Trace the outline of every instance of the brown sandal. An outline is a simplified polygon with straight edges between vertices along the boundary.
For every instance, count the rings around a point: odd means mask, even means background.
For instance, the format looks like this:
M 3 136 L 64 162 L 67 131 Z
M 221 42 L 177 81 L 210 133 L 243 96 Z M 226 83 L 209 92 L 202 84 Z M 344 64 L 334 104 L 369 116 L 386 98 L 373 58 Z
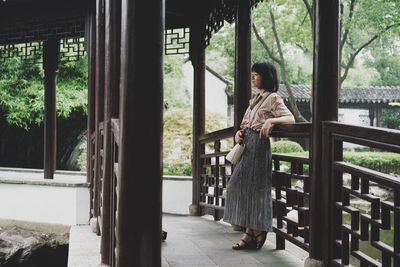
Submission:
M 256 244 L 256 249 L 258 249 L 262 248 L 266 240 L 267 234 L 267 232 L 262 232 L 258 234 L 254 237 L 254 240 Z M 261 236 L 262 237 L 261 239 L 257 239 Z
M 256 240 L 255 240 L 253 235 L 249 233 L 244 233 L 247 235 L 250 237 L 251 237 L 251 239 L 247 241 L 242 238 L 241 241 L 245 244 L 241 245 L 240 242 L 232 246 L 232 249 L 237 250 L 252 250 L 257 249 L 257 244 Z

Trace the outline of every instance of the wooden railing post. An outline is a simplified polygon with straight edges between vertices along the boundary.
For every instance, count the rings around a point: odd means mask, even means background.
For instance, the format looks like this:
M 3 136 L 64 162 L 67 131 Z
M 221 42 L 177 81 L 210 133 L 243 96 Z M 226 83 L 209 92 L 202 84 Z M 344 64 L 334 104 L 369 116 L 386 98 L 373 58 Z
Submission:
M 200 154 L 203 149 L 199 141 L 199 137 L 204 133 L 205 129 L 205 67 L 206 69 L 205 60 L 205 28 L 203 24 L 193 26 L 191 29 L 190 50 L 190 58 L 192 62 L 194 74 L 193 103 L 193 137 L 192 172 L 193 181 L 192 192 L 192 203 L 189 208 L 190 215 L 200 215 L 201 213 L 199 204 L 200 192 L 200 183 L 201 161 Z
M 101 162 L 99 162 L 100 156 L 100 151 L 102 146 L 102 142 L 100 136 L 100 130 L 99 128 L 100 124 L 104 119 L 104 7 L 104 0 L 96 0 L 96 66 L 95 89 L 95 149 L 94 154 L 95 156 L 94 171 L 93 188 L 94 186 L 93 209 L 93 217 L 97 218 L 99 214 L 99 205 L 101 190 L 100 178 L 101 170 Z M 100 234 L 99 228 L 96 233 Z
M 112 117 L 118 117 L 119 104 L 120 50 L 120 45 L 121 29 L 120 25 L 121 19 L 121 4 L 120 0 L 105 0 L 105 72 L 104 109 L 104 140 L 103 144 L 104 150 L 103 157 L 104 161 L 102 193 L 102 218 L 101 253 L 101 263 L 111 265 L 111 261 L 113 250 L 111 246 L 111 240 L 113 235 L 112 220 L 112 195 L 113 163 L 113 151 L 112 146 L 114 145 L 112 141 L 111 120 Z
M 251 79 L 251 5 L 250 0 L 236 0 L 237 11 L 235 23 L 235 79 L 234 102 L 234 127 L 236 131 L 238 130 L 243 116 L 248 106 L 248 102 L 250 98 L 251 94 L 250 77 Z
M 324 264 L 328 264 L 330 258 L 331 244 L 329 237 L 331 221 L 329 216 L 330 183 L 327 176 L 323 176 L 323 169 L 330 163 L 322 161 L 322 157 L 324 153 L 322 145 L 322 122 L 328 120 L 333 121 L 337 121 L 338 107 L 338 95 L 340 74 L 339 67 L 339 0 L 315 0 L 314 16 L 315 20 L 314 27 L 314 63 L 313 86 L 312 133 L 311 156 L 311 192 L 310 215 L 310 254 L 305 266 L 316 266 Z
M 43 63 L 45 75 L 44 102 L 45 109 L 44 116 L 44 179 L 52 179 L 56 168 L 56 127 L 57 123 L 56 102 L 56 80 L 58 71 L 59 59 L 59 49 L 60 45 L 59 38 L 55 37 L 49 37 L 49 40 L 45 41 L 43 48 L 43 56 L 44 58 Z
M 121 90 L 120 101 L 120 137 L 118 174 L 119 172 L 117 211 L 117 240 L 116 267 L 136 267 L 148 266 L 157 267 L 161 266 L 161 230 L 162 176 L 162 143 L 163 93 L 163 68 L 165 17 L 165 1 L 151 0 L 122 0 L 121 29 L 121 70 L 120 86 Z

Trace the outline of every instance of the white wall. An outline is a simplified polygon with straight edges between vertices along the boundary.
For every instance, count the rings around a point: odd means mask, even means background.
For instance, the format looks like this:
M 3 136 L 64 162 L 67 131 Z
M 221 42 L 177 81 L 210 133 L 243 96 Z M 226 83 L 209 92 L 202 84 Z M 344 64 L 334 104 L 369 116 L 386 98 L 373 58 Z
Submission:
M 206 71 L 205 82 L 205 87 L 206 93 L 205 97 L 206 105 L 206 112 L 211 112 L 220 114 L 226 117 L 228 116 L 228 107 L 227 96 L 225 92 L 226 84 L 218 78 L 208 71 Z M 193 96 L 193 67 L 190 61 L 184 63 L 182 68 L 184 80 L 184 86 Z
M 76 187 L 45 185 L 19 184 L 0 183 L 0 218 L 36 222 L 51 223 L 55 224 L 72 225 L 88 224 L 89 218 L 89 210 L 90 200 L 88 187 Z
M 350 124 L 360 126 L 370 126 L 370 124 L 369 111 L 364 109 L 347 109 L 339 108 L 338 112 L 339 116 L 339 122 L 341 122 L 346 124 Z
M 170 176 L 164 176 L 163 181 L 163 197 L 162 208 L 164 213 L 176 214 L 181 215 L 189 215 L 189 207 L 192 202 L 192 178 L 185 176 L 180 177 Z
M 86 173 L 73 171 L 56 171 L 54 175 L 54 179 L 44 179 L 43 170 L 37 169 L 7 168 L 0 167 L 0 218 L 45 223 L 69 225 L 73 225 L 88 224 L 89 219 L 90 199 L 89 187 L 87 180 Z

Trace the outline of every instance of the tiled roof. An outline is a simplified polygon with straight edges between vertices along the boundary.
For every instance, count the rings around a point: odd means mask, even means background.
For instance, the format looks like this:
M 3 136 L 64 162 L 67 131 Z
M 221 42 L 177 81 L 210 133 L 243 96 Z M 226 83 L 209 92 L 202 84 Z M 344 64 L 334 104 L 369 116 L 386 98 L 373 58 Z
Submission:
M 348 88 L 346 87 L 342 88 L 339 100 L 340 103 L 379 103 L 400 102 L 400 86 L 388 86 L 384 87 L 364 87 Z M 311 86 L 307 85 L 292 85 L 292 90 L 297 102 L 309 102 L 311 94 Z M 288 94 L 285 85 L 280 85 L 278 93 L 286 100 L 288 100 Z

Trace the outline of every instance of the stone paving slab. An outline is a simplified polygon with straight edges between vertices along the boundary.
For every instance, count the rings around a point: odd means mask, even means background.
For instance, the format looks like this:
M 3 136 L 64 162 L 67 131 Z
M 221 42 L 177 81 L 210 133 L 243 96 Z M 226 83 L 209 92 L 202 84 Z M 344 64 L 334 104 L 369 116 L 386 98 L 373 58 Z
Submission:
M 68 267 L 98 267 L 101 261 L 100 250 L 100 237 L 93 233 L 89 225 L 83 226 L 75 226 L 71 227 L 70 233 L 69 248 L 68 263 Z
M 287 267 L 291 266 L 296 267 L 304 266 L 304 261 L 309 254 L 287 242 L 286 245 L 287 250 L 283 251 L 275 249 L 275 233 L 269 233 L 267 241 L 263 248 L 258 251 L 234 251 L 230 247 L 239 240 L 241 233 L 235 231 L 226 223 L 213 221 L 209 216 L 198 217 L 188 216 L 163 215 L 163 229 L 169 233 L 166 241 L 162 243 L 162 255 L 163 259 L 162 264 L 163 267 L 202 267 L 206 266 L 233 267 L 271 266 L 278 267 L 282 266 Z
M 235 231 L 226 223 L 213 221 L 209 216 L 198 217 L 190 216 L 180 216 L 163 214 L 163 230 L 167 231 L 168 234 L 166 242 L 162 242 L 162 267 L 259 267 L 263 266 L 272 267 L 303 267 L 308 253 L 287 242 L 285 251 L 275 249 L 275 233 L 269 233 L 266 243 L 263 248 L 258 251 L 234 251 L 230 247 L 239 240 L 241 233 Z M 73 226 L 70 232 L 70 246 L 68 267 L 98 267 L 100 262 L 100 237 L 93 233 L 89 226 Z

